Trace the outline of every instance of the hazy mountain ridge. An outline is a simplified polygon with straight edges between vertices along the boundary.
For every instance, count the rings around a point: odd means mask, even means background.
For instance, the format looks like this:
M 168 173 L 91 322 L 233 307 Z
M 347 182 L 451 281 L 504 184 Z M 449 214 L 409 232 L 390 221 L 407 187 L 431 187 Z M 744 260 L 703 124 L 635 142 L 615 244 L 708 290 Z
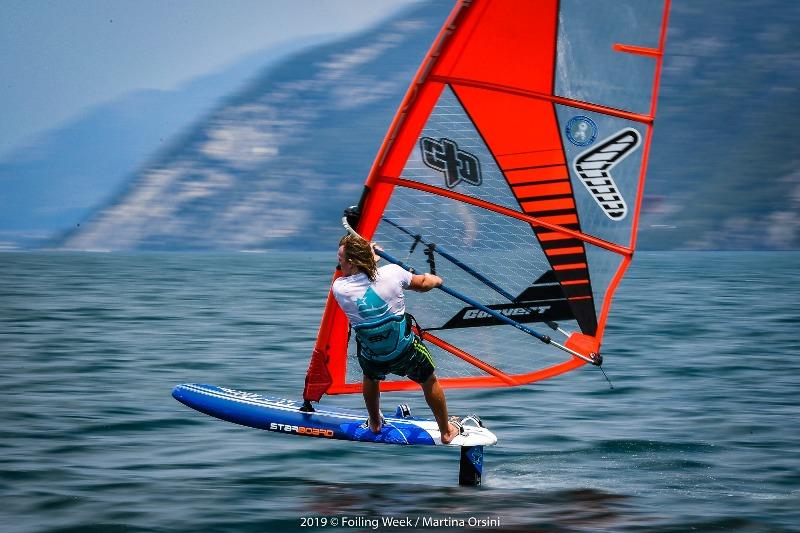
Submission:
M 775 0 L 759 0 L 746 3 L 709 2 L 705 3 L 673 2 L 659 105 L 646 191 L 664 200 L 656 211 L 643 214 L 640 243 L 643 247 L 666 249 L 797 249 L 800 245 L 800 154 L 796 147 L 796 124 L 800 123 L 800 50 L 790 36 L 800 21 L 800 3 Z
M 115 199 L 58 243 L 62 247 L 84 249 L 206 249 L 320 248 L 332 246 L 341 231 L 336 222 L 344 206 L 357 202 L 365 176 L 406 87 L 450 8 L 446 3 L 424 4 L 371 31 L 299 53 L 255 78 L 133 178 Z M 793 130 L 800 116 L 800 50 L 785 43 L 800 15 L 799 4 L 786 5 L 776 0 L 763 0 L 734 6 L 721 2 L 699 4 L 674 2 L 639 242 L 643 249 L 730 249 L 797 248 L 800 244 L 800 184 Z
M 314 248 L 327 238 L 333 240 L 340 230 L 329 223 L 339 217 L 342 207 L 357 201 L 364 179 L 393 114 L 420 61 L 450 8 L 444 5 L 420 7 L 374 30 L 293 56 L 227 100 L 174 151 L 142 172 L 122 195 L 62 242 L 64 247 L 83 249 L 257 249 L 269 247 Z
M 146 161 L 167 157 L 175 147 L 183 143 L 182 133 L 203 120 L 203 114 L 214 109 L 219 98 L 229 94 L 276 60 L 311 43 L 332 39 L 328 35 L 286 42 L 255 53 L 248 54 L 220 70 L 188 81 L 171 90 L 138 90 L 95 107 L 51 130 L 35 136 L 19 147 L 4 155 L 0 163 L 0 248 L 26 247 L 37 246 L 57 232 L 83 221 L 108 202 L 110 197 L 138 172 Z

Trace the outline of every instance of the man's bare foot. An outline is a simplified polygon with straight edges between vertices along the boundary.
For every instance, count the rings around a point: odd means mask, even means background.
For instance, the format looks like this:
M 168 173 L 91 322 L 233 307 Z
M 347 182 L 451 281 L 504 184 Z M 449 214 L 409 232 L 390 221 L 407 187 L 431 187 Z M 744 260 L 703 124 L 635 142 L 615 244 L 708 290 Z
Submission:
M 381 432 L 382 424 L 383 420 L 379 420 L 376 424 L 371 417 L 370 418 L 368 422 L 369 427 L 370 429 L 373 433 L 378 434 Z
M 459 428 L 452 424 L 448 422 L 448 427 L 449 431 L 445 434 L 443 433 L 441 436 L 441 440 L 442 444 L 449 444 L 454 438 L 460 434 Z

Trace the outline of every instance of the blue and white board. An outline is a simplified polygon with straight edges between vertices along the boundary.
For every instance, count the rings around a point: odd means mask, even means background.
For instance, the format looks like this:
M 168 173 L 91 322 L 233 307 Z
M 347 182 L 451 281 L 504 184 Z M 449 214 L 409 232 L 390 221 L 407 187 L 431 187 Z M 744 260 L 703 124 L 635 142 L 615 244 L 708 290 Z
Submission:
M 263 396 L 258 394 L 202 384 L 183 384 L 175 387 L 172 392 L 173 397 L 191 408 L 226 421 L 254 428 L 289 434 L 345 440 L 403 445 L 441 445 L 439 428 L 434 420 L 397 415 L 385 417 L 385 423 L 380 434 L 373 433 L 365 424 L 367 417 L 366 411 L 317 406 L 314 412 L 301 412 L 302 402 Z M 448 446 L 479 446 L 492 445 L 497 442 L 496 436 L 484 427 L 465 424 L 463 433 L 454 439 Z

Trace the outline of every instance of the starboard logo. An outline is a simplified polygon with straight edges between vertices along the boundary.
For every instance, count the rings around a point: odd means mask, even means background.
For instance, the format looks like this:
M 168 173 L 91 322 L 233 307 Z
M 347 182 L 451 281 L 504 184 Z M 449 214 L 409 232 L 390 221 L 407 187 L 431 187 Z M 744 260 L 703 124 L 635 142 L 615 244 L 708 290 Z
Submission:
M 479 187 L 482 182 L 480 163 L 476 156 L 465 151 L 459 149 L 456 142 L 446 138 L 436 139 L 428 137 L 421 137 L 420 143 L 423 161 L 425 165 L 444 174 L 446 187 L 452 188 L 462 182 Z
M 641 136 L 638 131 L 632 128 L 625 128 L 603 141 L 598 145 L 578 155 L 573 162 L 574 169 L 584 185 L 607 216 L 614 221 L 623 220 L 627 214 L 627 206 L 611 174 L 611 170 L 621 161 L 636 149 L 641 142 Z
M 330 429 L 319 428 L 315 428 L 271 422 L 269 428 L 270 431 L 284 432 L 317 437 L 325 437 L 330 438 L 334 437 L 334 431 Z

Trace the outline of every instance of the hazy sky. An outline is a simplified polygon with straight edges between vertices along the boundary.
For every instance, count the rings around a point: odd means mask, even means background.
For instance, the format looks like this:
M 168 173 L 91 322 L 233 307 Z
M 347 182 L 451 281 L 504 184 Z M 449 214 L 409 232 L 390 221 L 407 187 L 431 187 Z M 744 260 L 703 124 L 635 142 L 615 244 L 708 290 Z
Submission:
M 39 132 L 51 128 L 91 106 L 137 89 L 170 89 L 187 80 L 222 68 L 244 55 L 287 41 L 313 35 L 345 33 L 364 28 L 411 4 L 415 0 L 0 0 L 0 156 Z

